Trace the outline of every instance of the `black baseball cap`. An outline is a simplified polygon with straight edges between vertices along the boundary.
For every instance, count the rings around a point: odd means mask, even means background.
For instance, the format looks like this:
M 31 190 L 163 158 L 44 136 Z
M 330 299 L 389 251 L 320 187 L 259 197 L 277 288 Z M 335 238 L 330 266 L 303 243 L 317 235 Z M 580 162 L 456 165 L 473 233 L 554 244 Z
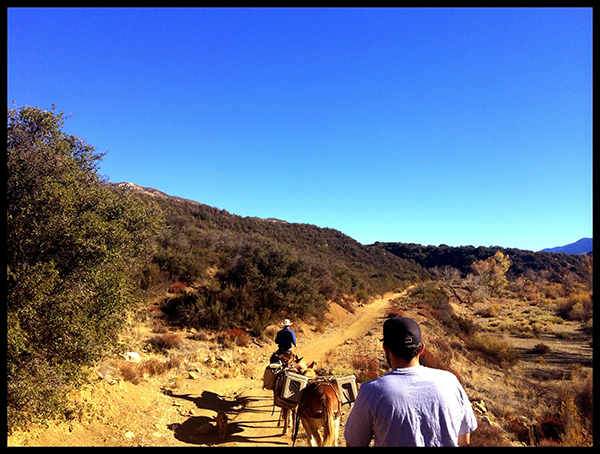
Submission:
M 407 346 L 418 344 L 422 342 L 421 330 L 419 324 L 414 320 L 408 317 L 400 316 L 396 316 L 385 321 L 383 325 L 383 338 L 381 339 L 388 347 L 393 348 L 401 349 Z

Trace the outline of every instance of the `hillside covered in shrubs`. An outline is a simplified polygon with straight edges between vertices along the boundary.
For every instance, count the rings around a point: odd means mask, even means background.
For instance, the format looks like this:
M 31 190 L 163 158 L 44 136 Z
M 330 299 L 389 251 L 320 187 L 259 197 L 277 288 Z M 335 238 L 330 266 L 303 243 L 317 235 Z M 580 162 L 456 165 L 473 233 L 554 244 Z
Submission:
M 81 139 L 63 132 L 63 113 L 28 106 L 7 109 L 7 409 L 9 429 L 66 412 L 64 400 L 70 389 L 81 381 L 83 368 L 92 364 L 115 345 L 127 314 L 145 297 L 161 295 L 174 285 L 188 284 L 194 290 L 163 301 L 162 308 L 178 324 L 212 329 L 243 328 L 257 334 L 276 317 L 322 317 L 329 302 L 346 298 L 365 302 L 370 296 L 402 288 L 428 275 L 422 267 L 382 251 L 369 249 L 337 231 L 308 225 L 241 217 L 191 201 L 166 196 L 157 191 L 130 189 L 136 185 L 114 185 L 98 173 L 103 154 Z
M 343 298 L 365 303 L 372 296 L 390 291 L 398 291 L 429 276 L 421 266 L 381 250 L 366 247 L 338 231 L 307 224 L 295 224 L 282 221 L 239 216 L 200 203 L 166 195 L 156 191 L 129 184 L 121 184 L 139 194 L 143 194 L 161 208 L 165 221 L 165 228 L 153 239 L 154 255 L 140 276 L 141 288 L 147 292 L 159 291 L 178 281 L 196 289 L 165 302 L 163 309 L 183 324 L 190 326 L 220 328 L 241 327 L 257 334 L 276 317 L 311 317 L 323 315 L 329 301 L 341 302 Z

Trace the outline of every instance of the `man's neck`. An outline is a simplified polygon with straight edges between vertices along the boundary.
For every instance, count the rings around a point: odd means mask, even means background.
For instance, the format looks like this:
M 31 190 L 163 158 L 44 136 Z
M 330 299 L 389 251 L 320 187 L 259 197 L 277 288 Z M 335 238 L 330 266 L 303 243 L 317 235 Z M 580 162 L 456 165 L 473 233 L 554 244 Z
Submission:
M 392 369 L 396 369 L 397 368 L 402 369 L 414 367 L 420 365 L 419 358 L 417 357 L 413 358 L 411 361 L 407 361 L 401 358 L 397 358 L 392 357 L 391 362 Z

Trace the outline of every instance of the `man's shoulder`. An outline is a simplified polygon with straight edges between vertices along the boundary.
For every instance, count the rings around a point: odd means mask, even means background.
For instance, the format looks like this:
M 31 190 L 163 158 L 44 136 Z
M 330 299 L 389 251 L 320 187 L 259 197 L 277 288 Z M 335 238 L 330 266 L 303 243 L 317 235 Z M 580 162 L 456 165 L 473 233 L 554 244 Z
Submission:
M 288 329 L 286 329 L 284 328 L 278 332 L 276 337 L 289 338 L 293 338 L 294 336 L 294 332 Z
M 421 370 L 423 374 L 435 379 L 443 381 L 449 381 L 447 382 L 452 383 L 459 382 L 455 374 L 449 371 L 441 369 L 437 369 L 424 366 L 422 365 Z
M 378 388 L 396 385 L 399 383 L 417 383 L 424 380 L 427 381 L 442 382 L 450 384 L 458 383 L 456 376 L 452 373 L 448 371 L 426 367 L 421 365 L 413 368 L 395 369 L 380 377 L 364 384 L 363 386 L 368 384 L 369 387 Z
M 390 383 L 390 376 L 391 375 L 387 374 L 367 382 L 360 384 L 360 391 L 364 393 L 380 393 L 382 389 L 388 387 Z

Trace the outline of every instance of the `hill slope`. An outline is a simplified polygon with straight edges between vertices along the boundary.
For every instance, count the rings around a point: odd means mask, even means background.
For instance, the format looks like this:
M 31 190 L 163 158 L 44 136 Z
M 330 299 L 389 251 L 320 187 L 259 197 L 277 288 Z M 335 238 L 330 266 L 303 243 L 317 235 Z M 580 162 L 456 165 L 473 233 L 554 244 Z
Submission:
M 383 294 L 389 291 L 399 291 L 414 283 L 427 277 L 428 273 L 419 265 L 381 249 L 368 247 L 336 230 L 312 225 L 251 217 L 243 217 L 193 201 L 171 196 L 151 188 L 145 188 L 129 183 L 117 184 L 139 193 L 156 203 L 163 212 L 165 227 L 155 240 L 155 253 L 139 275 L 143 290 L 161 292 L 167 286 L 179 281 L 194 287 L 195 293 L 171 300 L 168 310 L 171 316 L 178 317 L 187 325 L 216 327 L 241 326 L 258 333 L 274 318 L 285 316 L 317 316 L 325 311 L 327 301 L 341 302 L 345 300 L 366 302 L 370 297 Z

